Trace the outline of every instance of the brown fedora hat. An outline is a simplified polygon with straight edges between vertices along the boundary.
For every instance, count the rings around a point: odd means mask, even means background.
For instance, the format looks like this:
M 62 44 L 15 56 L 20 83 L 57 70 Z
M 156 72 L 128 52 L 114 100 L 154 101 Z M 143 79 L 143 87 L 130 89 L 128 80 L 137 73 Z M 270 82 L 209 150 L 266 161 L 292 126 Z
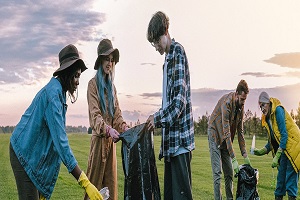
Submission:
M 71 66 L 75 63 L 78 63 L 81 69 L 81 72 L 85 71 L 87 68 L 84 63 L 82 59 L 79 58 L 79 54 L 77 49 L 74 45 L 70 44 L 65 47 L 59 52 L 59 58 L 60 66 L 53 74 L 53 76 L 55 76 L 59 75 L 59 73 Z
M 95 63 L 94 69 L 97 70 L 99 68 L 100 62 L 101 61 L 103 56 L 107 56 L 113 53 L 114 60 L 116 65 L 118 61 L 119 63 L 119 50 L 117 48 L 113 48 L 111 41 L 108 39 L 104 39 L 102 40 L 101 40 L 98 46 L 97 51 L 98 56 Z

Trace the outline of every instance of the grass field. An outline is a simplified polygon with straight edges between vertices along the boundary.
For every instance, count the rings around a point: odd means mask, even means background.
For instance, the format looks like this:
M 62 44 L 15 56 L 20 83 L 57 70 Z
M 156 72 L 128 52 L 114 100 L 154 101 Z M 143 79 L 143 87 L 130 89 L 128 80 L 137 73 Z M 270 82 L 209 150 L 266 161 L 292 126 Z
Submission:
M 209 151 L 207 137 L 196 136 L 196 149 L 193 153 L 192 164 L 192 176 L 193 196 L 195 200 L 208 200 L 213 199 L 213 186 L 211 168 Z M 9 199 L 13 200 L 17 199 L 17 193 L 15 181 L 9 160 L 9 156 L 8 149 L 10 134 L 0 134 L 0 199 Z M 253 167 L 259 169 L 259 182 L 257 186 L 260 198 L 263 200 L 275 199 L 273 194 L 275 187 L 275 182 L 277 174 L 277 170 L 271 168 L 272 156 L 268 155 L 261 157 L 249 155 Z M 62 163 L 60 174 L 51 199 L 58 200 L 79 200 L 83 199 L 84 192 L 77 183 L 73 176 L 69 174 L 64 165 Z M 90 135 L 86 134 L 69 134 L 69 141 L 76 158 L 78 161 L 81 168 L 86 172 Z M 119 190 L 119 199 L 123 199 L 124 176 L 122 166 L 121 149 L 120 151 L 121 143 L 118 143 L 118 168 Z M 163 162 L 156 159 L 161 191 L 163 191 Z M 160 143 L 160 136 L 154 136 L 155 155 L 157 159 Z M 243 159 L 240 155 L 236 139 L 234 142 L 234 147 L 237 153 L 237 159 L 239 164 L 243 164 Z M 256 140 L 256 146 L 260 148 L 264 146 L 267 141 L 263 139 Z M 251 144 L 251 138 L 246 138 L 247 149 L 249 149 Z M 237 179 L 236 177 L 234 180 L 234 195 L 236 191 Z M 225 195 L 224 186 L 224 180 L 222 180 L 222 187 L 223 195 Z

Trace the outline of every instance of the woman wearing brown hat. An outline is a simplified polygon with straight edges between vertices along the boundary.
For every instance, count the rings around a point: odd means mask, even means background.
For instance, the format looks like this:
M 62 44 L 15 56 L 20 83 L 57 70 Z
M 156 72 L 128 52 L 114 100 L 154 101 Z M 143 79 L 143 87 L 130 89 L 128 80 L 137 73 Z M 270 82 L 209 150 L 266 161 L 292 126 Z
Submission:
M 88 179 L 84 172 L 80 169 L 69 145 L 65 127 L 65 117 L 67 109 L 67 91 L 73 104 L 78 98 L 74 94 L 79 84 L 79 80 L 81 73 L 87 69 L 83 61 L 79 57 L 78 49 L 73 45 L 68 45 L 60 51 L 59 56 L 60 68 L 54 72 L 53 76 L 48 84 L 39 91 L 15 128 L 10 139 L 10 159 L 16 182 L 20 200 L 27 200 L 50 199 L 52 193 L 59 173 L 61 162 L 62 161 L 69 171 L 78 181 L 79 185 L 83 187 L 91 199 L 96 200 L 102 199 L 98 190 Z
M 92 131 L 90 154 L 88 161 L 87 175 L 92 183 L 99 189 L 104 187 L 108 187 L 111 199 L 118 200 L 117 181 L 117 171 L 116 146 L 115 142 L 119 139 L 119 132 L 125 132 L 128 128 L 126 123 L 123 119 L 118 100 L 115 86 L 113 82 L 114 78 L 115 65 L 119 60 L 119 49 L 113 48 L 111 41 L 107 39 L 102 39 L 99 44 L 97 50 L 98 57 L 95 63 L 94 69 L 97 70 L 96 75 L 88 82 L 87 96 L 89 115 L 89 120 Z M 84 199 L 88 199 L 86 195 Z

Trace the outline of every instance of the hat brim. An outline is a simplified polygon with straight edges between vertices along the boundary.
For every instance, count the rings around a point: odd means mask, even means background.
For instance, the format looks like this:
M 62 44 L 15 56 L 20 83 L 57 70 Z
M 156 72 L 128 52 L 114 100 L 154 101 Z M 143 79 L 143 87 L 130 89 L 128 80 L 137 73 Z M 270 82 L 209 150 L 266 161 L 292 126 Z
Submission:
M 114 55 L 115 63 L 116 65 L 119 61 L 119 50 L 117 48 L 113 49 L 113 48 L 99 55 L 98 56 L 95 62 L 94 68 L 96 71 L 99 67 L 100 62 L 104 56 L 107 56 L 111 54 L 112 52 Z
M 80 66 L 81 70 L 81 72 L 85 71 L 87 68 L 82 59 L 76 59 L 69 61 L 60 66 L 53 74 L 53 76 L 57 76 L 58 75 L 63 71 L 76 63 L 77 64 Z

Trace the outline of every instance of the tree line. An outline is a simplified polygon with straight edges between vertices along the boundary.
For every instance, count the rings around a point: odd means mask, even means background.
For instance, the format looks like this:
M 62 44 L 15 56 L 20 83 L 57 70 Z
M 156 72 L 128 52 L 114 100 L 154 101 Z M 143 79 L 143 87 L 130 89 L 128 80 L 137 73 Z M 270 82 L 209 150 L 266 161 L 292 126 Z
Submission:
M 256 136 L 261 137 L 265 137 L 266 135 L 266 129 L 265 131 L 261 124 L 261 120 L 257 115 L 255 111 L 254 115 L 249 109 L 244 113 L 244 132 L 245 136 L 249 136 L 249 137 L 255 134 Z M 199 116 L 197 120 L 195 121 L 194 122 L 195 134 L 203 135 L 207 135 L 208 122 L 210 116 L 206 111 L 205 115 Z M 300 101 L 298 107 L 296 111 L 292 110 L 291 110 L 290 114 L 291 116 L 294 120 L 296 124 L 300 127 Z
M 86 133 L 88 132 L 88 128 L 85 126 L 66 126 L 66 132 L 69 133 Z M 3 133 L 12 133 L 15 127 L 16 126 L 0 126 L 0 134 Z
M 245 136 L 249 136 L 249 137 L 255 134 L 256 136 L 260 137 L 264 137 L 266 136 L 266 132 L 261 125 L 261 121 L 259 117 L 257 117 L 256 111 L 254 114 L 248 109 L 244 114 L 244 132 Z M 194 126 L 196 136 L 197 135 L 207 135 L 208 122 L 210 116 L 207 111 L 204 115 L 198 117 L 198 119 L 194 121 Z M 84 126 L 66 126 L 66 132 L 69 133 L 87 133 L 91 134 L 91 129 L 90 127 L 88 128 Z M 291 110 L 290 114 L 291 116 L 294 120 L 296 124 L 300 127 L 300 101 L 298 107 L 296 110 L 297 111 Z M 15 127 L 16 126 L 0 126 L 0 134 L 3 133 L 12 133 Z M 160 131 L 158 128 L 155 132 L 156 135 L 160 135 Z M 136 125 L 140 124 L 139 120 L 138 122 L 134 124 Z

